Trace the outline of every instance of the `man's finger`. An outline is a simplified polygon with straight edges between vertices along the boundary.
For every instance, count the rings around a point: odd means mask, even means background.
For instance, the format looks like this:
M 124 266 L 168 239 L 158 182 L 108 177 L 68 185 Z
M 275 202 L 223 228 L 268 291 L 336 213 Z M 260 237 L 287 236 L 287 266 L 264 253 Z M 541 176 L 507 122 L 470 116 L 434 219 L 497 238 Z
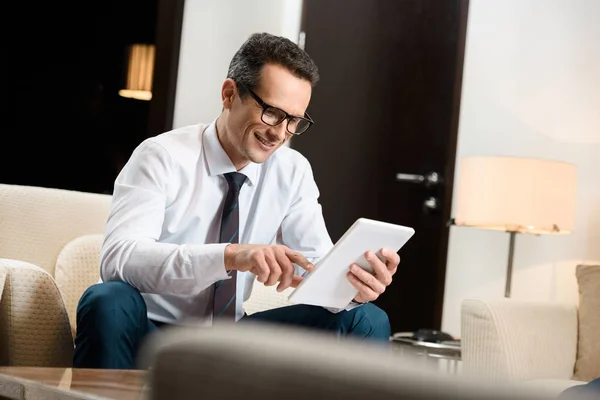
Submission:
M 282 274 L 282 271 L 274 255 L 270 254 L 265 254 L 265 258 L 269 267 L 269 275 L 267 281 L 263 283 L 267 286 L 271 286 L 278 282 Z
M 294 267 L 292 263 L 286 255 L 282 252 L 278 252 L 276 255 L 277 257 L 277 261 L 282 271 L 279 281 L 280 283 L 277 287 L 278 292 L 282 291 L 288 288 L 292 283 L 292 278 L 294 274 Z
M 390 276 L 392 276 L 393 277 L 397 271 L 397 267 L 393 267 L 393 268 L 387 270 L 389 270 Z
M 390 271 L 394 269 L 398 266 L 400 262 L 400 258 L 399 254 L 390 250 L 390 249 L 385 248 L 380 251 L 382 255 L 386 260 L 386 264 L 388 269 Z
M 387 265 L 378 257 L 372 251 L 367 251 L 365 256 L 367 260 L 373 269 L 375 274 L 379 279 L 382 282 L 386 285 L 389 285 L 391 282 L 391 277 L 387 268 Z
M 253 266 L 253 271 L 257 276 L 257 280 L 262 283 L 265 283 L 269 277 L 270 269 L 262 253 L 258 253 L 253 256 L 252 262 Z
M 362 299 L 369 301 L 374 301 L 379 295 L 375 292 L 358 278 L 358 277 L 351 272 L 348 272 L 347 275 L 348 279 L 353 286 L 357 289 Z
M 361 281 L 364 285 L 368 287 L 375 292 L 380 294 L 385 291 L 385 287 L 384 283 L 380 282 L 374 275 L 366 271 L 359 266 L 354 263 L 350 268 L 350 270 L 355 277 Z
M 308 271 L 312 271 L 314 269 L 314 265 L 307 260 L 303 255 L 298 252 L 292 251 L 293 250 L 289 250 L 285 252 L 290 261 L 298 265 L 302 268 Z
M 291 287 L 296 288 L 304 279 L 304 277 L 296 275 L 295 274 L 292 278 L 292 282 L 290 286 Z

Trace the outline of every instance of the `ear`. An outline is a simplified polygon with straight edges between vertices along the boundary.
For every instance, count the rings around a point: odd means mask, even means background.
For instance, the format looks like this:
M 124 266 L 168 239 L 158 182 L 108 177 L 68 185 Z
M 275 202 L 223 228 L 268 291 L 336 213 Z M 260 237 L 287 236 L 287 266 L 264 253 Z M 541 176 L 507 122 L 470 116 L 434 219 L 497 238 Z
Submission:
M 238 92 L 236 82 L 229 78 L 223 82 L 221 94 L 222 96 L 222 104 L 224 109 L 230 109 L 235 98 Z

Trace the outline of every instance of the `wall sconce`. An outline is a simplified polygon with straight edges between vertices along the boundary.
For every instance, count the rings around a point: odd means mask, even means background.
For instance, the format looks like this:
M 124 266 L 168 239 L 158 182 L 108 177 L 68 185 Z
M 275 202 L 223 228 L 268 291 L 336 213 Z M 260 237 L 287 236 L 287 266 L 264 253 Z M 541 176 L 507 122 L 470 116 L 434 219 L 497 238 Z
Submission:
M 128 62 L 126 88 L 119 90 L 119 95 L 123 97 L 149 101 L 152 97 L 152 85 L 155 57 L 155 45 L 149 44 L 132 44 L 128 50 Z

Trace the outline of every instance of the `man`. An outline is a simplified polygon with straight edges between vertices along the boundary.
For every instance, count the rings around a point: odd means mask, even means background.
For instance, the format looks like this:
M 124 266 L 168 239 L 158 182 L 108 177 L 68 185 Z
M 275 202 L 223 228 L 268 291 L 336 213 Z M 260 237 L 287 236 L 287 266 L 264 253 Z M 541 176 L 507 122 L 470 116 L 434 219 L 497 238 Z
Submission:
M 299 284 L 303 277 L 332 246 L 318 201 L 318 191 L 308 161 L 297 152 L 283 145 L 293 136 L 305 133 L 313 122 L 306 113 L 312 90 L 318 79 L 317 67 L 307 54 L 289 40 L 268 34 L 254 34 L 247 40 L 233 57 L 221 91 L 222 112 L 213 123 L 184 127 L 147 139 L 137 147 L 116 179 L 101 255 L 101 282 L 89 288 L 79 301 L 74 366 L 82 368 L 135 368 L 136 351 L 144 337 L 161 325 L 183 324 L 191 320 L 210 326 L 215 321 L 248 319 L 301 326 L 372 339 L 389 340 L 390 328 L 387 314 L 369 302 L 376 299 L 390 283 L 399 263 L 399 256 L 393 251 L 381 249 L 385 263 L 371 253 L 366 255 L 376 273 L 370 274 L 354 265 L 349 267 L 348 279 L 358 290 L 357 298 L 343 310 L 332 310 L 314 306 L 296 305 L 244 316 L 243 303 L 249 296 L 255 279 L 280 291 Z

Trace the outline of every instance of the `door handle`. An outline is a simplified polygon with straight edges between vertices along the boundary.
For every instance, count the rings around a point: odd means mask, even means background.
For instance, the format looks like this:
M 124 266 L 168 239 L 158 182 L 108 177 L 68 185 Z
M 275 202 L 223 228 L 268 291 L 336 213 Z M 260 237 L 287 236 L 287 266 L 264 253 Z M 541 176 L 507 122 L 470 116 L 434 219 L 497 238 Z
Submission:
M 424 175 L 413 174 L 399 173 L 396 174 L 396 181 L 423 184 L 428 187 L 436 186 L 442 182 L 440 175 L 436 172 L 429 172 L 428 174 Z
M 439 207 L 439 202 L 437 198 L 431 196 L 425 200 L 423 204 L 424 210 L 433 211 L 437 210 Z

